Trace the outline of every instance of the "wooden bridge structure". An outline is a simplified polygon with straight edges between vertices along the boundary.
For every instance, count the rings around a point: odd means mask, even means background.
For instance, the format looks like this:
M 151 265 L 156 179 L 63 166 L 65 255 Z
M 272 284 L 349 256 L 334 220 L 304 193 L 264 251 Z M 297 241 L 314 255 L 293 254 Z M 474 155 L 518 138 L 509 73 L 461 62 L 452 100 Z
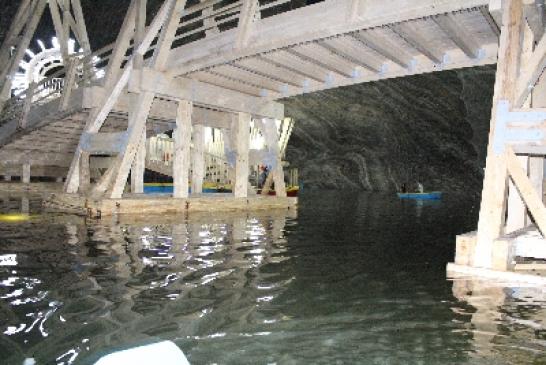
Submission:
M 193 194 L 198 194 L 204 177 L 203 130 L 205 126 L 221 129 L 230 147 L 225 154 L 233 157 L 234 198 L 248 201 L 249 137 L 251 121 L 263 132 L 269 154 L 276 162 L 272 174 L 281 206 L 296 204 L 283 199 L 284 180 L 275 121 L 285 118 L 282 98 L 347 85 L 451 69 L 498 63 L 487 163 L 478 231 L 458 239 L 457 266 L 508 269 L 514 256 L 504 235 L 534 223 L 542 233 L 546 232 L 546 210 L 542 202 L 543 158 L 546 152 L 544 83 L 541 76 L 546 63 L 546 39 L 544 35 L 544 0 L 325 0 L 308 4 L 303 0 L 207 0 L 200 2 L 165 0 L 153 19 L 146 19 L 147 0 L 132 0 L 115 43 L 95 51 L 91 50 L 79 0 L 23 0 L 0 51 L 0 88 L 1 92 L 0 157 L 5 176 L 18 169 L 26 182 L 34 171 L 44 174 L 55 171 L 65 179 L 64 196 L 106 202 L 116 207 L 133 198 L 132 209 L 139 209 L 133 194 L 141 194 L 146 157 L 146 138 L 173 129 L 173 167 L 174 193 L 169 206 L 191 201 Z M 64 57 L 62 70 L 37 83 L 32 83 L 24 94 L 10 95 L 11 81 L 33 37 L 36 25 L 48 5 Z M 67 41 L 73 35 L 82 50 L 72 55 L 67 50 Z M 129 175 L 132 194 L 125 192 Z M 253 206 L 268 205 L 263 199 Z M 191 180 L 192 194 L 188 194 Z

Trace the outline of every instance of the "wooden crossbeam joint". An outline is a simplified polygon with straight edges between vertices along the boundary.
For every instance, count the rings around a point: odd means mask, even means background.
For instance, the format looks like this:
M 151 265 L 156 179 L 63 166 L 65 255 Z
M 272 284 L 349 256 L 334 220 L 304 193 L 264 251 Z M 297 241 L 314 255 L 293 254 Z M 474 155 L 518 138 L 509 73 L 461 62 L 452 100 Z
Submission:
M 516 143 L 535 142 L 543 140 L 545 137 L 543 131 L 537 127 L 541 124 L 546 121 L 546 110 L 511 111 L 509 102 L 505 100 L 501 100 L 497 103 L 496 116 L 496 125 L 493 140 L 493 152 L 498 155 L 505 152 L 507 144 Z

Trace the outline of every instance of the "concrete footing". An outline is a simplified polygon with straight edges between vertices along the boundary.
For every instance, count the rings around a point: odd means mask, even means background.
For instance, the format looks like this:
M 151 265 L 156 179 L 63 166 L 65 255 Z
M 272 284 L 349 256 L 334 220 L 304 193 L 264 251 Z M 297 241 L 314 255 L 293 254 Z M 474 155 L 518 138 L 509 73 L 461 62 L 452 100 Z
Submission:
M 146 195 L 137 194 L 125 196 L 120 199 L 110 199 L 106 198 L 96 199 L 76 194 L 57 193 L 49 196 L 43 203 L 46 210 L 84 215 L 95 218 L 120 214 L 134 214 L 145 215 L 170 213 L 179 214 L 191 212 L 212 212 L 261 210 L 278 209 L 295 210 L 297 206 L 297 198 L 291 197 L 257 196 L 242 198 L 237 198 L 223 194 L 207 194 L 199 195 L 185 199 L 168 196 Z

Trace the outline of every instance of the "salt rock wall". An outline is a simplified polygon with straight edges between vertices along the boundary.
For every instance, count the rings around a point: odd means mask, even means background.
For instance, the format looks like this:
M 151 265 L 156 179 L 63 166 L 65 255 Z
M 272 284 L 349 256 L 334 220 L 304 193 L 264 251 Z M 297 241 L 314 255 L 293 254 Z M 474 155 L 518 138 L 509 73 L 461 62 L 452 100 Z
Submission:
M 287 160 L 300 170 L 300 177 L 307 188 L 351 189 L 377 191 L 390 191 L 398 189 L 403 182 L 413 186 L 418 180 L 428 189 L 480 192 L 482 182 L 495 71 L 494 66 L 454 70 L 351 86 L 285 99 L 286 115 L 295 118 L 296 124 L 287 152 Z

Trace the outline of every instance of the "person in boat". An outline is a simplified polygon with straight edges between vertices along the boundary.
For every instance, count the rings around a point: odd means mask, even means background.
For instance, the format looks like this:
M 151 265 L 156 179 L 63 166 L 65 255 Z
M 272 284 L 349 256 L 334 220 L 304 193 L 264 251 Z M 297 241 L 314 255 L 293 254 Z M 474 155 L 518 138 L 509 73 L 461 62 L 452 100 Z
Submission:
M 422 184 L 419 182 L 417 182 L 417 191 L 418 193 L 422 193 L 424 192 L 424 188 Z
M 407 185 L 406 183 L 402 183 L 400 190 L 402 190 L 399 192 L 403 193 L 407 193 L 408 192 Z

